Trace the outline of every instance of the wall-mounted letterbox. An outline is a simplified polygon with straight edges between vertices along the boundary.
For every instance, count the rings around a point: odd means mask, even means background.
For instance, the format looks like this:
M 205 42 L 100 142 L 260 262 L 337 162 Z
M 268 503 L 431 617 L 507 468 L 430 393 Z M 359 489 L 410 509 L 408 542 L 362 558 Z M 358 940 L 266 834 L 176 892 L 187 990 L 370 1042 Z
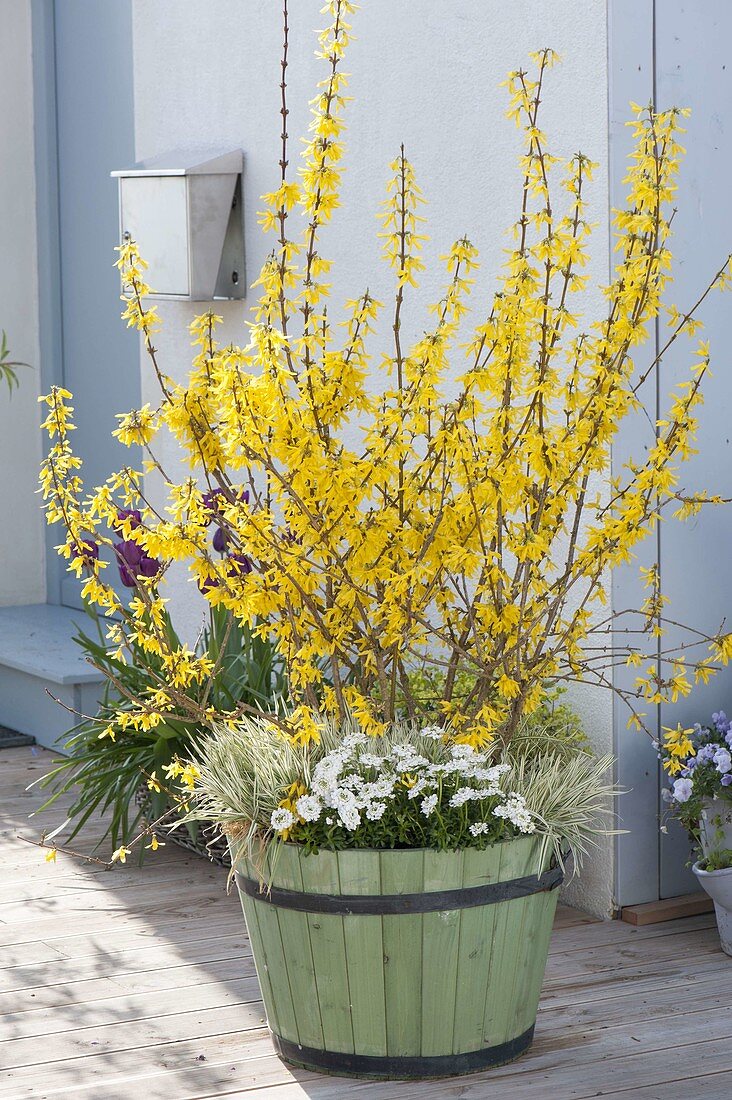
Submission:
M 111 173 L 118 178 L 121 240 L 134 239 L 148 266 L 146 277 L 155 298 L 207 301 L 215 299 L 239 299 L 245 297 L 244 248 L 242 187 L 243 155 L 241 150 L 219 155 L 198 156 L 188 153 L 172 153 L 141 162 L 130 169 Z

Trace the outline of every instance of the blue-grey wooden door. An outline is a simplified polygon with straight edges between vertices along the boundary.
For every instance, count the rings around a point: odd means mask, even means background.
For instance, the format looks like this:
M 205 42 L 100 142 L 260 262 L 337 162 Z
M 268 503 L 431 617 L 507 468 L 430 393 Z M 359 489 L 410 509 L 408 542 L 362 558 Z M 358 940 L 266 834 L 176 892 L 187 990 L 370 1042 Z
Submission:
M 678 0 L 664 0 L 656 5 L 656 99 L 659 107 L 688 106 L 692 111 L 683 140 L 687 153 L 681 175 L 672 246 L 678 260 L 675 280 L 669 298 L 684 309 L 696 301 L 710 276 L 732 250 L 732 213 L 729 184 L 732 158 L 732 5 L 728 0 L 707 0 L 702 4 Z M 708 631 L 732 629 L 732 581 L 728 572 L 732 554 L 732 506 L 708 507 L 693 521 L 665 523 L 660 535 L 662 587 L 674 619 Z M 661 395 L 687 377 L 695 346 L 700 337 L 710 340 L 713 376 L 705 378 L 705 403 L 699 414 L 698 454 L 683 468 L 681 485 L 690 492 L 704 490 L 732 498 L 732 360 L 729 351 L 732 325 L 732 296 L 715 292 L 700 311 L 706 331 L 672 349 L 658 383 Z M 710 721 L 712 712 L 723 709 L 732 715 L 732 669 L 726 669 L 675 706 L 661 706 L 661 726 Z M 696 888 L 696 881 L 685 864 L 689 848 L 679 828 L 661 835 L 660 896 L 670 897 Z
M 117 185 L 109 172 L 134 162 L 132 27 L 132 0 L 54 0 L 58 182 L 58 223 L 60 260 L 61 360 L 59 367 L 63 384 L 73 393 L 77 427 L 72 443 L 84 461 L 84 480 L 90 486 L 100 484 L 131 455 L 111 437 L 116 414 L 139 405 L 138 340 L 120 321 L 119 284 L 114 264 L 114 247 L 119 243 Z M 73 578 L 63 577 L 59 586 L 61 602 L 78 606 L 78 585 Z
M 692 107 L 683 141 L 688 153 L 682 168 L 671 245 L 676 259 L 674 280 L 666 300 L 688 310 L 732 246 L 732 211 L 729 204 L 730 134 L 732 127 L 732 6 L 727 0 L 609 0 L 610 152 L 611 206 L 624 203 L 626 166 L 632 140 L 626 125 L 632 101 L 643 104 L 654 101 L 660 110 L 673 105 Z M 629 831 L 617 838 L 615 897 L 620 906 L 680 895 L 698 888 L 689 866 L 689 842 L 659 797 L 666 782 L 649 739 L 626 728 L 627 710 L 619 704 L 614 712 L 618 781 L 629 791 L 618 802 L 619 826 Z M 638 565 L 650 565 L 659 555 L 663 593 L 668 597 L 670 618 L 712 632 L 726 619 L 726 630 L 732 629 L 732 590 L 726 570 L 732 547 L 732 507 L 708 508 L 685 525 L 668 517 L 654 538 L 641 545 L 636 561 L 613 572 L 613 599 L 616 609 L 639 606 L 645 594 L 638 578 Z M 713 376 L 705 380 L 706 401 L 699 414 L 698 454 L 682 470 L 681 485 L 691 491 L 703 488 L 732 498 L 731 438 L 732 374 L 729 352 L 732 297 L 714 293 L 700 311 L 711 346 Z M 678 341 L 642 395 L 647 415 L 626 420 L 613 451 L 614 474 L 619 477 L 628 458 L 638 458 L 653 442 L 653 424 L 668 406 L 665 399 L 673 386 L 688 375 L 695 344 Z M 675 705 L 643 706 L 649 728 L 660 738 L 664 726 L 708 721 L 718 708 L 732 712 L 732 669 L 728 669 Z M 654 345 L 643 348 L 636 357 L 639 370 L 647 366 L 670 332 L 661 322 Z M 632 688 L 635 670 L 617 669 L 616 684 Z M 672 647 L 683 639 L 679 630 L 671 630 L 661 644 Z M 659 832 L 659 819 L 669 831 Z

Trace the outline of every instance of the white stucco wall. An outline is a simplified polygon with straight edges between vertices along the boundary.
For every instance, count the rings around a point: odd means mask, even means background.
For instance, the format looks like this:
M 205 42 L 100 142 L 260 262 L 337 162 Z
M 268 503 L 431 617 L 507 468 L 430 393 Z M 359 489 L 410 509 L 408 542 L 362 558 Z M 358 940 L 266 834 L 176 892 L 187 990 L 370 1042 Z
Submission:
M 438 298 L 444 271 L 437 261 L 454 239 L 466 233 L 481 251 L 481 265 L 473 295 L 477 318 L 484 314 L 506 243 L 505 230 L 518 219 L 518 133 L 505 118 L 506 92 L 499 87 L 508 71 L 528 64 L 528 53 L 550 45 L 565 61 L 548 76 L 542 118 L 552 152 L 567 157 L 579 149 L 601 164 L 592 193 L 591 220 L 598 223 L 589 271 L 591 287 L 608 279 L 608 161 L 606 0 L 583 0 L 580 19 L 576 0 L 481 0 L 409 0 L 365 0 L 353 23 L 356 36 L 345 67 L 352 75 L 342 208 L 323 237 L 323 253 L 333 258 L 333 307 L 369 287 L 379 299 L 389 295 L 390 276 L 381 261 L 375 216 L 393 160 L 403 140 L 428 202 L 427 271 L 405 321 L 407 332 L 420 333 L 427 324 L 423 305 Z M 181 147 L 244 148 L 246 159 L 245 192 L 247 279 L 252 282 L 271 243 L 257 229 L 258 196 L 277 185 L 280 129 L 279 102 L 280 17 L 278 0 L 207 0 L 204 19 L 190 0 L 133 0 L 137 156 L 141 158 Z M 321 25 L 320 0 L 297 0 L 290 5 L 289 129 L 293 161 L 308 120 L 308 101 L 322 72 L 313 56 L 315 28 Z M 182 379 L 191 360 L 187 324 L 205 306 L 167 302 L 159 308 L 165 327 L 156 340 L 164 370 Z M 581 882 L 570 885 L 567 898 L 604 916 L 611 910 L 612 842 L 608 839 L 586 865 Z M 612 750 L 611 702 L 606 694 L 583 691 L 574 697 L 598 752 Z M 242 340 L 247 304 L 217 303 L 228 338 Z M 174 606 L 194 633 L 200 617 L 189 587 L 174 587 Z M 154 379 L 143 360 L 143 400 L 155 400 Z
M 20 387 L 10 399 L 6 385 L 0 384 L 0 585 L 0 605 L 41 602 L 45 601 L 44 545 L 43 524 L 36 490 L 41 451 L 38 398 L 40 381 L 39 366 L 38 313 L 33 120 L 33 97 L 30 0 L 0 0 L 0 245 L 0 329 L 5 329 L 13 359 L 28 362 L 32 367 L 19 369 Z

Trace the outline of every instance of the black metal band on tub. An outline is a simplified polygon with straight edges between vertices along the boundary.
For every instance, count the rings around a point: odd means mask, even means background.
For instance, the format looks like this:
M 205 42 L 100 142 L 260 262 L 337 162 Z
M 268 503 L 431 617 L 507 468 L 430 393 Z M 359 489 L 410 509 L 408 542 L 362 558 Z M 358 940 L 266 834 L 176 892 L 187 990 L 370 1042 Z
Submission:
M 336 915 L 394 915 L 456 910 L 493 904 L 524 897 L 558 888 L 563 880 L 563 870 L 556 865 L 539 876 L 534 875 L 496 883 L 444 891 L 382 895 L 335 895 L 300 892 L 273 886 L 260 888 L 260 883 L 236 872 L 237 883 L 243 892 L 259 901 L 269 903 L 279 908 L 315 913 L 324 913 Z
M 533 1025 L 518 1037 L 503 1043 L 466 1053 L 435 1056 L 370 1056 L 321 1050 L 302 1046 L 273 1034 L 275 1049 L 284 1060 L 295 1065 L 332 1074 L 391 1079 L 417 1079 L 455 1076 L 493 1067 L 512 1061 L 531 1046 L 534 1029 Z

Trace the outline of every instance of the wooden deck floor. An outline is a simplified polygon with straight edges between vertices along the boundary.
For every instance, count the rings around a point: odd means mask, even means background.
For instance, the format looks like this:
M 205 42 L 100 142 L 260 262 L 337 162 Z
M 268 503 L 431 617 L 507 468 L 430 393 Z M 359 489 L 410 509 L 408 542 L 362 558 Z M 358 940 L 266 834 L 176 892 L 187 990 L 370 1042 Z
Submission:
M 338 1100 L 351 1095 L 358 1100 L 576 1100 L 597 1096 L 621 1100 L 728 1100 L 732 1095 L 732 960 L 721 953 L 711 915 L 637 929 L 620 923 L 601 923 L 567 909 L 560 911 L 552 945 L 534 1047 L 521 1061 L 487 1074 L 430 1083 L 367 1083 L 289 1071 L 272 1053 L 238 900 L 226 894 L 224 873 L 169 845 L 142 869 L 128 865 L 107 873 L 61 856 L 55 866 L 46 864 L 40 851 L 18 842 L 16 834 L 32 835 L 39 827 L 26 819 L 41 797 L 23 788 L 48 768 L 48 753 L 23 748 L 0 752 L 0 1100 L 64 1096 L 70 1100 L 181 1100 L 266 1095 L 267 1100 Z

